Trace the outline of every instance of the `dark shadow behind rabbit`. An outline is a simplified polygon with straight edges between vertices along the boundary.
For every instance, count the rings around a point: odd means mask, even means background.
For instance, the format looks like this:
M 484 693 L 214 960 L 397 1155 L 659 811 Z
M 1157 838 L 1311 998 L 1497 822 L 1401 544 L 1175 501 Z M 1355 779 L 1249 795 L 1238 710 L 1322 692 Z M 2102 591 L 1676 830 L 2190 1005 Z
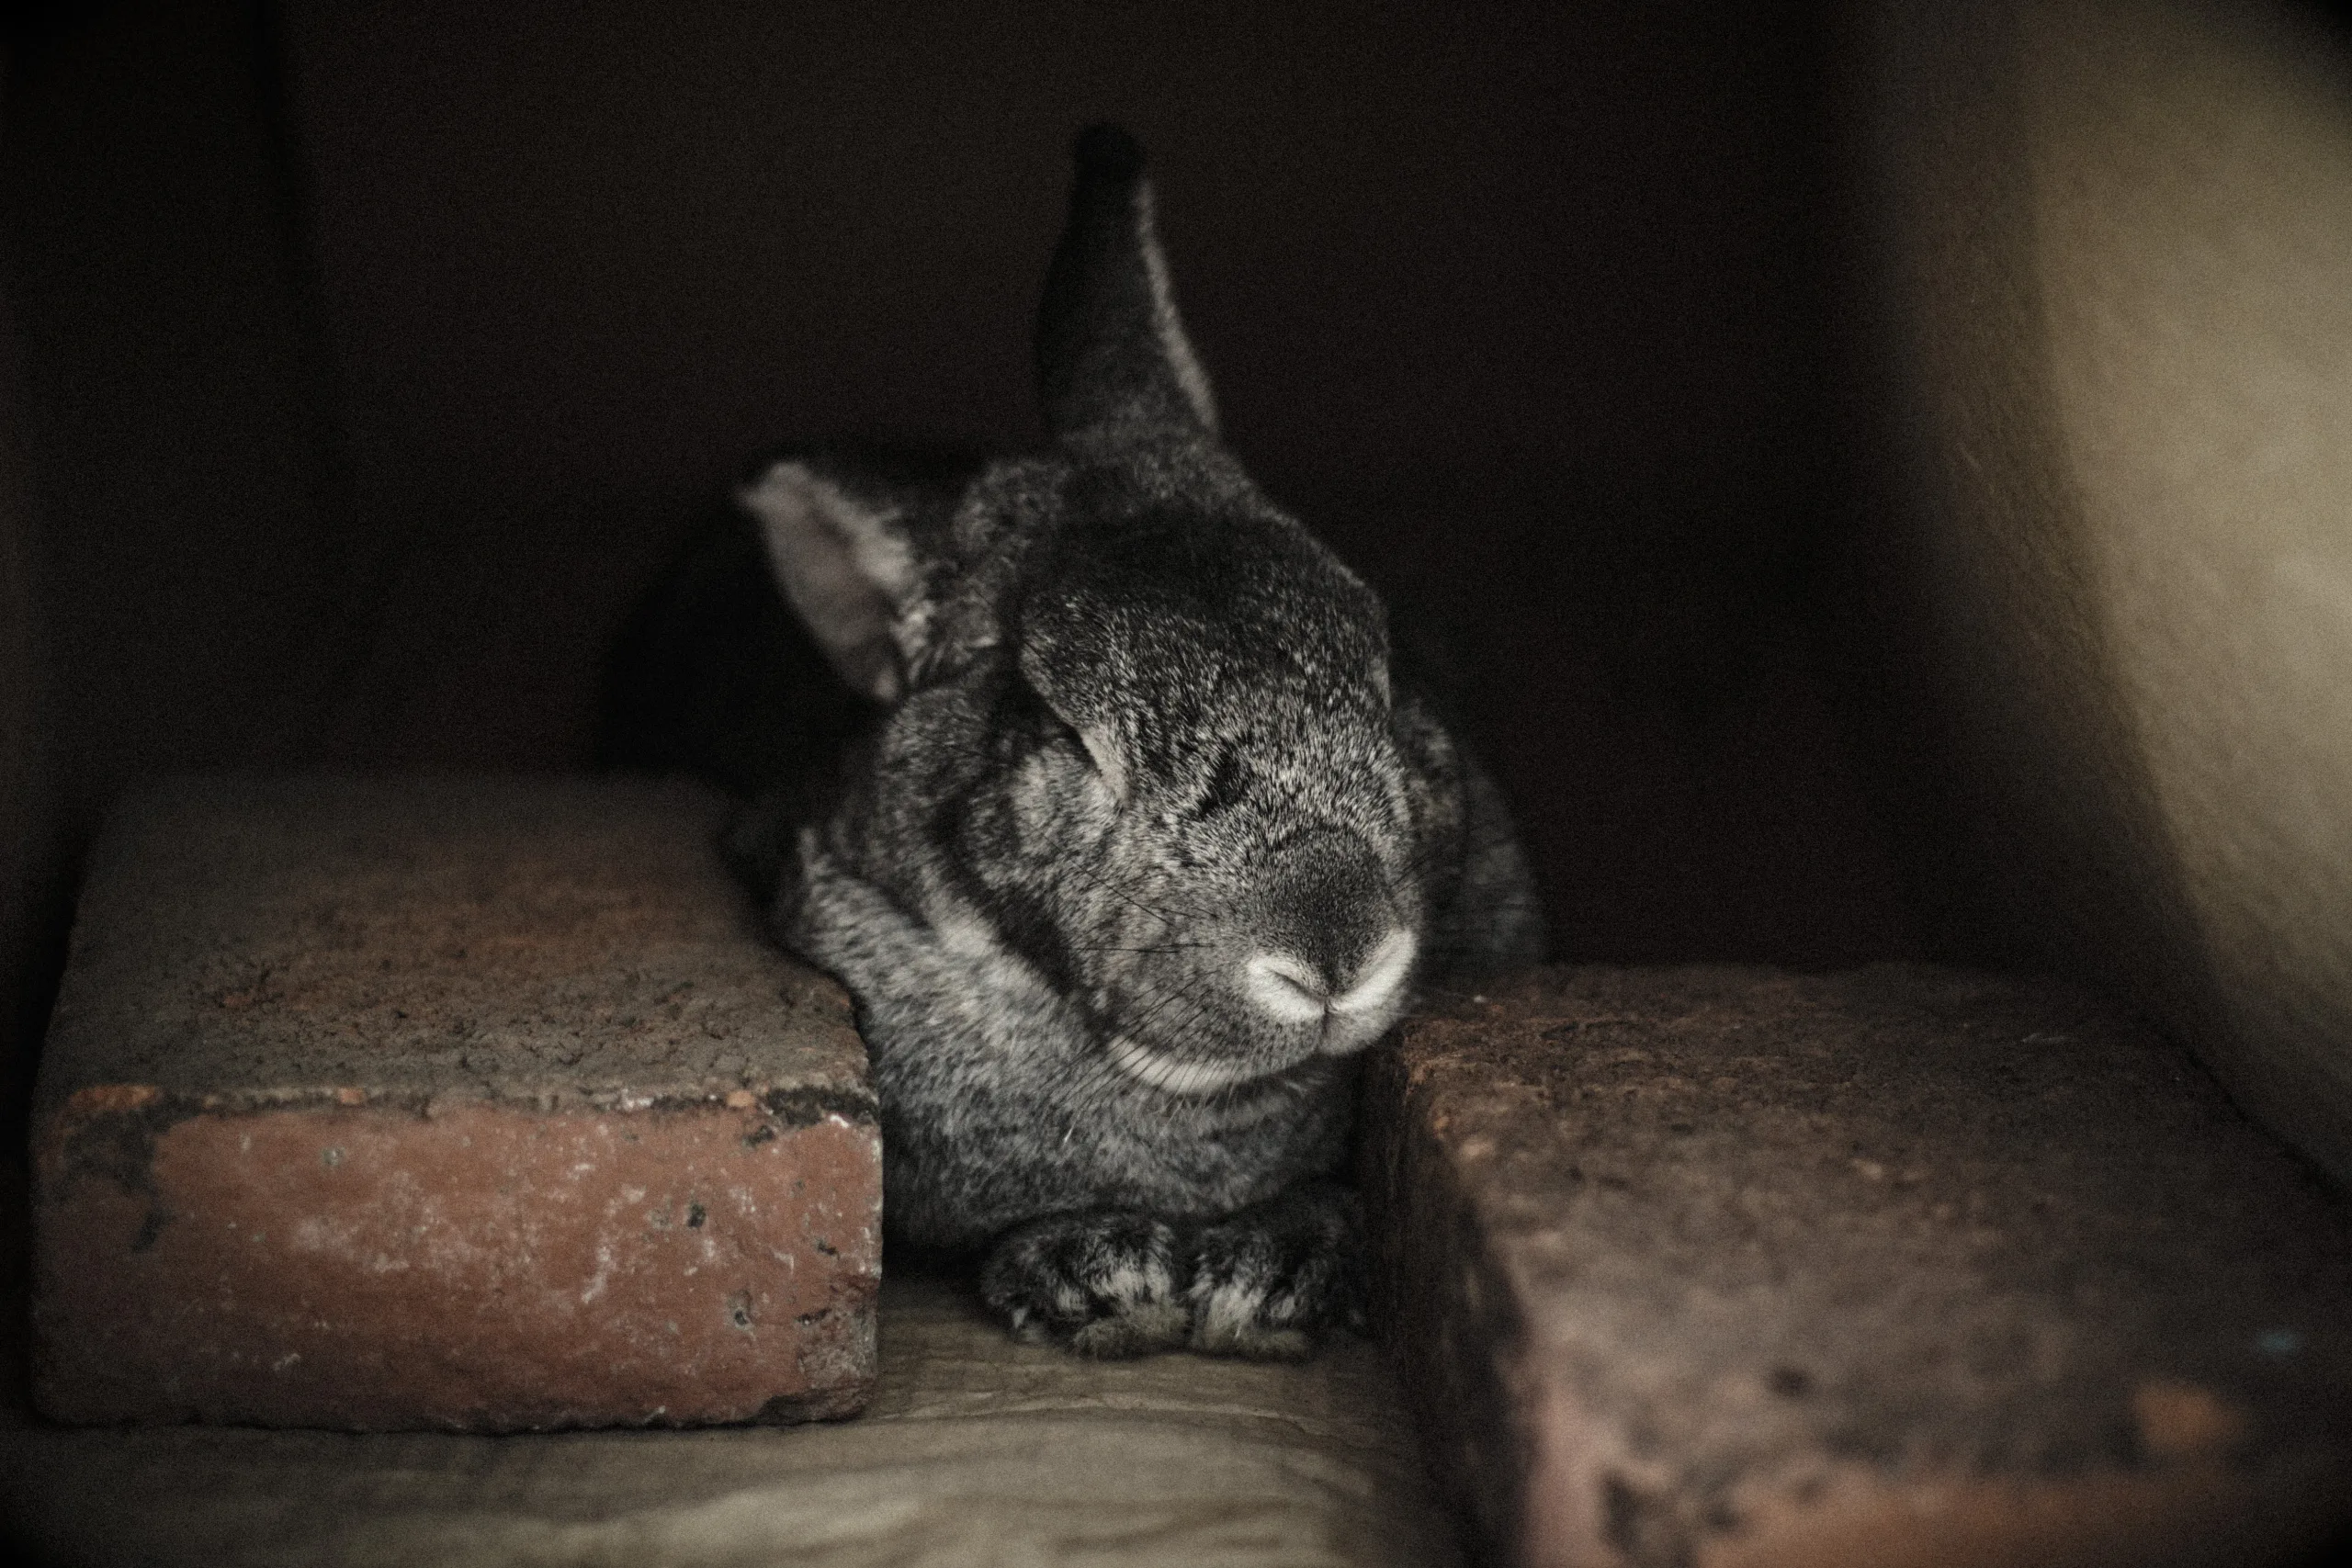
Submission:
M 1340 1173 L 1351 1128 L 1355 1055 L 1391 1026 L 1417 988 L 1536 960 L 1544 939 L 1528 874 L 1498 794 L 1391 661 L 1385 609 L 1356 576 L 1257 490 L 1219 442 L 1211 390 L 1177 321 L 1137 146 L 1113 127 L 1082 135 L 1069 222 L 1047 275 L 1036 344 L 1051 451 L 1021 458 L 812 448 L 766 462 L 639 612 L 608 671 L 605 759 L 617 765 L 693 770 L 751 801 L 729 844 L 787 945 L 840 977 L 856 998 L 883 1109 L 887 1225 L 895 1247 L 980 1256 L 983 1295 L 1019 1334 L 1109 1356 L 1181 1346 L 1241 1355 L 1298 1355 L 1363 1311 L 1359 1214 Z

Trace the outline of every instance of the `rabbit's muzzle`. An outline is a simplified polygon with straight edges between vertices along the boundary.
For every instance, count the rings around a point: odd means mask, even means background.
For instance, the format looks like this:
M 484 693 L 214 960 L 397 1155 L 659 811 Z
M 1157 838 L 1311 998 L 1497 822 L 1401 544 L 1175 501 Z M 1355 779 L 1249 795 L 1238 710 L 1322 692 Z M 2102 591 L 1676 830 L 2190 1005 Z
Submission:
M 1400 1008 L 1419 947 L 1414 924 L 1372 845 L 1354 833 L 1325 829 L 1291 841 L 1265 866 L 1250 942 L 1243 944 L 1232 981 L 1248 1006 L 1276 1032 L 1331 1055 L 1355 1049 L 1384 1032 Z
M 1369 1044 L 1387 1030 L 1406 1003 L 1422 945 L 1420 904 L 1401 877 L 1393 876 L 1367 837 L 1338 827 L 1308 828 L 1231 873 L 1216 891 L 1182 889 L 1178 901 L 1198 910 L 1220 910 L 1199 941 L 1174 943 L 1130 959 L 1126 986 L 1105 998 L 1107 1055 L 1125 1074 L 1154 1088 L 1178 1094 L 1222 1093 L 1247 1082 L 1272 1079 L 1316 1058 L 1341 1055 Z
M 1412 932 L 1399 926 L 1388 932 L 1361 964 L 1336 982 L 1325 970 L 1280 951 L 1260 951 L 1242 964 L 1242 990 L 1268 1015 L 1283 1023 L 1315 1023 L 1328 1037 L 1346 1041 L 1334 1048 L 1345 1049 L 1367 1021 L 1388 1019 L 1419 948 Z

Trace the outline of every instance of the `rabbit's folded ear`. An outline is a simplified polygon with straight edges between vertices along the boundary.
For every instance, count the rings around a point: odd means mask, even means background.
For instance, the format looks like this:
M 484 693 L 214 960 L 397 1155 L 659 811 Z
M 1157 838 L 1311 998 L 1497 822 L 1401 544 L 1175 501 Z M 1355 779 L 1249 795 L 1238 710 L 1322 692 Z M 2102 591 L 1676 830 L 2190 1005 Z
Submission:
M 903 693 L 909 650 L 901 641 L 923 589 L 923 574 L 908 528 L 915 511 L 912 497 L 892 496 L 888 487 L 808 458 L 778 460 L 738 491 L 736 497 L 759 527 L 775 578 L 785 597 L 838 673 L 861 695 L 893 705 Z
M 1179 321 L 1155 225 L 1152 188 L 1143 174 L 1144 153 L 1130 135 L 1114 125 L 1095 125 L 1080 135 L 1075 150 L 1077 168 L 1068 222 L 1048 270 L 1037 326 L 1036 345 L 1042 402 L 1048 427 L 1058 439 L 1088 434 L 1151 435 L 1182 433 L 1216 436 L 1218 423 L 1210 386 Z

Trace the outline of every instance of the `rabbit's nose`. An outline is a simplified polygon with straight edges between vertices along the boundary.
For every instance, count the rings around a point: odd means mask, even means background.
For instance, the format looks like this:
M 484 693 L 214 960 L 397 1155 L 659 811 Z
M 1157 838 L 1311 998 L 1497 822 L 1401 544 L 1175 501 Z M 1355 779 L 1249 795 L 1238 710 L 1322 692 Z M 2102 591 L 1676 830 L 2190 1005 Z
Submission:
M 1319 1021 L 1329 1014 L 1350 1018 L 1377 1012 L 1394 998 L 1409 970 L 1417 945 L 1411 932 L 1400 927 L 1390 930 L 1339 985 L 1320 967 L 1291 954 L 1268 951 L 1253 954 L 1243 965 L 1245 989 L 1264 1010 L 1288 1022 Z

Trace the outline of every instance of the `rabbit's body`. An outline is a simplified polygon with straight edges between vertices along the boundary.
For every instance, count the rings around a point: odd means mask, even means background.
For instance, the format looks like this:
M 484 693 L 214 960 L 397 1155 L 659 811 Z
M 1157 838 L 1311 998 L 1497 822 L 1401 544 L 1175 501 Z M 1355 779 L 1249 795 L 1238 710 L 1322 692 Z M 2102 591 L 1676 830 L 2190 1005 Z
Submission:
M 1330 1180 L 1346 1156 L 1356 1051 L 1388 1028 L 1418 983 L 1540 957 L 1541 925 L 1502 806 L 1409 683 L 1391 684 L 1385 611 L 1366 587 L 1262 495 L 1216 441 L 1206 384 L 1175 321 L 1133 143 L 1101 130 L 1081 143 L 1080 181 L 1040 322 L 1041 373 L 1057 446 L 1046 456 L 926 470 L 837 451 L 781 457 L 739 492 L 780 589 L 834 671 L 876 705 L 865 733 L 839 725 L 840 756 L 752 782 L 766 791 L 734 841 L 775 899 L 779 937 L 839 976 L 857 998 L 884 1111 L 887 1224 L 903 1244 L 988 1253 L 983 1291 L 1017 1330 L 1115 1355 L 1181 1343 L 1237 1353 L 1293 1354 L 1361 1310 L 1353 1199 Z M 693 603 L 671 603 L 641 622 L 672 662 L 728 659 Z M 724 734 L 631 739 L 625 714 L 610 748 L 620 760 L 701 761 L 746 750 Z M 641 664 L 622 684 L 659 692 Z

